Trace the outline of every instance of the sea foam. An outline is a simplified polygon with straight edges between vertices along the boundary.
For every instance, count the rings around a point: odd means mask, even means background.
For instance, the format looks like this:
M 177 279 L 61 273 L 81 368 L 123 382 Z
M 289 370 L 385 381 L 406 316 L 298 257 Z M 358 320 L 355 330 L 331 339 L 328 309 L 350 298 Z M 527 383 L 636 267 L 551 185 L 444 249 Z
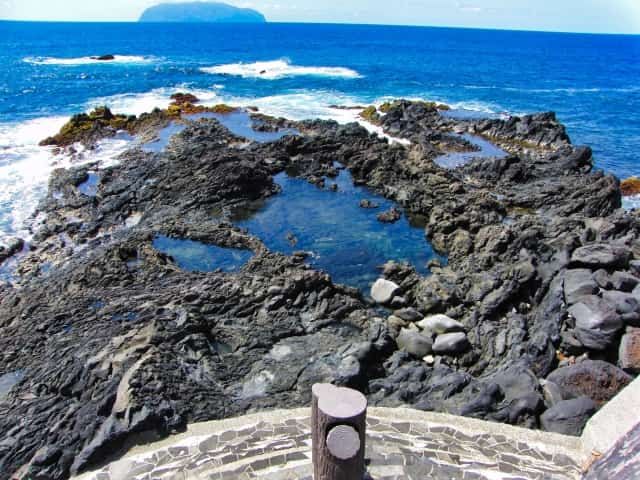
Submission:
M 251 63 L 234 63 L 202 68 L 201 71 L 211 74 L 239 76 L 246 78 L 258 78 L 268 80 L 275 80 L 287 77 L 300 76 L 319 76 L 337 78 L 348 78 L 350 79 L 361 78 L 361 76 L 357 71 L 344 67 L 308 66 L 303 66 L 293 65 L 289 60 L 276 60 L 272 61 L 267 61 Z
M 38 145 L 41 140 L 56 133 L 69 118 L 58 116 L 39 118 L 18 123 L 0 123 L 0 236 L 17 235 L 29 240 L 28 222 L 40 200 L 46 195 L 49 177 L 55 168 L 65 168 L 91 162 L 98 162 L 102 167 L 116 163 L 118 155 L 130 147 L 131 142 L 124 139 L 109 139 L 100 142 L 95 150 L 85 151 L 78 145 L 78 153 L 72 157 L 61 154 L 55 155 L 50 147 L 42 147 Z
M 146 64 L 154 62 L 154 57 L 149 57 L 132 55 L 114 55 L 114 60 L 99 60 L 91 56 L 72 58 L 46 57 L 27 57 L 23 59 L 24 62 L 36 65 L 48 65 L 71 66 L 77 66 L 95 64 L 102 64 L 106 65 L 113 64 Z

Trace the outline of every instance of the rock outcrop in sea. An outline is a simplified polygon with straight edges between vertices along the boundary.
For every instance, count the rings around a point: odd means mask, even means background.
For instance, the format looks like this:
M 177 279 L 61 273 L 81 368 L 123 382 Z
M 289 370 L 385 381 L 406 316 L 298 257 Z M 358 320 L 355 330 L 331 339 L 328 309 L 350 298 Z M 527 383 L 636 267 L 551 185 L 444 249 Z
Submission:
M 188 423 L 230 417 L 251 411 L 307 405 L 314 382 L 330 382 L 362 390 L 373 405 L 414 407 L 578 435 L 589 416 L 627 384 L 640 368 L 640 223 L 636 214 L 622 211 L 619 180 L 594 168 L 590 148 L 572 145 L 566 131 L 552 113 L 490 120 L 460 120 L 445 116 L 431 103 L 399 101 L 387 105 L 384 112 L 369 112 L 388 135 L 412 141 L 407 147 L 378 137 L 357 124 L 342 125 L 329 121 L 294 122 L 260 116 L 260 120 L 276 127 L 296 128 L 301 134 L 262 144 L 235 136 L 211 117 L 192 122 L 159 154 L 135 148 L 123 154 L 118 165 L 100 170 L 96 195 L 86 195 L 78 189 L 95 165 L 55 171 L 38 212 L 41 218 L 29 248 L 17 267 L 15 283 L 0 283 L 0 373 L 22 371 L 21 379 L 0 401 L 0 480 L 27 473 L 33 478 L 63 479 L 107 461 L 127 446 L 182 430 Z M 404 212 L 426 216 L 426 235 L 449 262 L 431 265 L 431 276 L 421 276 L 411 264 L 385 263 L 369 299 L 355 288 L 334 284 L 329 275 L 309 268 L 303 252 L 288 256 L 269 251 L 260 239 L 211 214 L 279 194 L 272 176 L 287 169 L 312 182 L 332 173 L 336 160 L 349 169 L 355 181 L 395 201 Z M 252 258 L 236 272 L 188 272 L 152 246 L 158 235 L 253 251 Z M 482 136 L 509 153 L 503 158 L 476 160 L 455 169 L 441 168 L 434 160 L 445 151 L 470 149 L 460 133 Z M 3 249 L 13 256 L 18 246 Z

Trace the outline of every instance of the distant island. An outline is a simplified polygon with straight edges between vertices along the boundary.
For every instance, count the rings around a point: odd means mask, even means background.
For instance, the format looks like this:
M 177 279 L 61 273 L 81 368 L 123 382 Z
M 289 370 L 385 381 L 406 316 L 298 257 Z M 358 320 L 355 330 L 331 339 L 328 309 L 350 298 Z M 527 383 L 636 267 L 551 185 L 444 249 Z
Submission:
M 266 19 L 261 13 L 253 9 L 239 8 L 224 3 L 202 2 L 159 4 L 147 9 L 143 12 L 139 20 L 141 22 L 171 22 L 194 23 L 265 23 Z

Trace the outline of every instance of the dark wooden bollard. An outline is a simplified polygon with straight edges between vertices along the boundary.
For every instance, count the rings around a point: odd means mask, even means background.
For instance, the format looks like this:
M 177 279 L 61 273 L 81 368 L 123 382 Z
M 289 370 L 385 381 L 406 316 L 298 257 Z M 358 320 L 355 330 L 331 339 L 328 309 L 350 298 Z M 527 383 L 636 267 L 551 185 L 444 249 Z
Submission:
M 311 419 L 312 441 L 312 455 L 314 470 L 314 480 L 359 480 L 364 478 L 365 470 L 364 458 L 365 450 L 365 437 L 367 400 L 360 392 L 351 389 L 338 387 L 330 384 L 315 384 L 312 389 L 312 408 Z

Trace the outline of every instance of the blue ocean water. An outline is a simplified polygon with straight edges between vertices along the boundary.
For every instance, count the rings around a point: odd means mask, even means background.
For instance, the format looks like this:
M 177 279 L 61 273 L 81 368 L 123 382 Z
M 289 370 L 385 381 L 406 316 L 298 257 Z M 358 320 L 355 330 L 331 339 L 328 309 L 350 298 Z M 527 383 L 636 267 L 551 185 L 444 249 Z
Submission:
M 554 110 L 567 126 L 573 142 L 593 146 L 599 167 L 623 177 L 640 174 L 637 154 L 640 150 L 640 36 L 612 36 L 434 28 L 295 24 L 232 25 L 32 23 L 0 22 L 0 235 L 19 232 L 46 188 L 46 180 L 53 167 L 67 165 L 72 159 L 52 155 L 48 149 L 36 146 L 39 140 L 54 133 L 70 114 L 105 103 L 118 112 L 138 113 L 168 104 L 171 93 L 190 90 L 206 102 L 257 106 L 264 112 L 297 119 L 315 117 L 352 121 L 355 111 L 331 109 L 331 105 L 361 105 L 396 97 L 420 98 L 446 102 L 457 108 L 496 114 Z M 127 147 L 126 139 L 115 139 L 79 159 L 110 161 L 115 153 Z M 99 62 L 90 56 L 115 53 L 115 62 Z

